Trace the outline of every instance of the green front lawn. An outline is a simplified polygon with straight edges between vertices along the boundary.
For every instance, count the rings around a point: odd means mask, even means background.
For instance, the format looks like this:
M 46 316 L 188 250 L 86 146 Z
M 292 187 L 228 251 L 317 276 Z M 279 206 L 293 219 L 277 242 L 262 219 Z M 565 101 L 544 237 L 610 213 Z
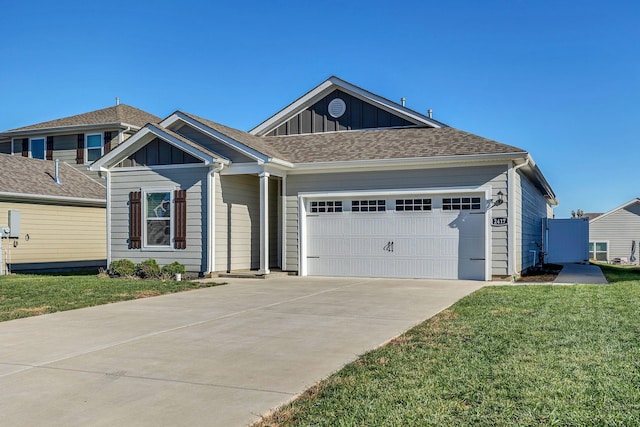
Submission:
M 100 278 L 93 275 L 9 275 L 0 277 L 0 321 L 4 321 L 19 318 L 127 300 L 213 286 L 217 283 L 200 283 L 184 281 L 178 282 L 170 280 L 166 281 L 137 280 Z
M 290 425 L 337 426 L 485 426 L 594 425 L 627 426 L 640 424 L 640 281 L 624 281 L 609 285 L 546 286 L 514 286 L 486 287 L 384 346 L 367 354 L 309 390 L 300 398 L 261 421 L 260 426 Z

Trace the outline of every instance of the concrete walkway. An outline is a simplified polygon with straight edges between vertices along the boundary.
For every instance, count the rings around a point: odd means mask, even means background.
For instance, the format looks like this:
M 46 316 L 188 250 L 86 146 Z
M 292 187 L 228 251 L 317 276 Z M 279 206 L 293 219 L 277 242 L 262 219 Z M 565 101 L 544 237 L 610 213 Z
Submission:
M 557 284 L 607 284 L 608 282 L 599 267 L 594 265 L 574 264 L 563 264 L 563 268 L 554 281 Z
M 228 279 L 229 285 L 219 287 L 59 313 L 0 323 L 0 412 L 3 425 L 56 426 L 243 426 L 257 419 L 260 415 L 287 401 L 363 353 L 382 344 L 416 324 L 446 308 L 462 297 L 484 286 L 484 282 L 283 277 L 266 280 Z

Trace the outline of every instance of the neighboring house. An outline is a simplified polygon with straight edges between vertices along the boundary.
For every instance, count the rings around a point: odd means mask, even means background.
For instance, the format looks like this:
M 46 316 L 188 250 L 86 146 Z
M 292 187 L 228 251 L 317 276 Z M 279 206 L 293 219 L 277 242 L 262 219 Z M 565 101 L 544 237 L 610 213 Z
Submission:
M 105 187 L 65 163 L 60 162 L 57 182 L 54 162 L 4 154 L 0 154 L 0 226 L 8 226 L 9 211 L 20 219 L 17 237 L 3 239 L 0 261 L 6 263 L 12 272 L 65 270 L 104 267 L 106 263 Z
M 98 173 L 92 173 L 87 170 L 88 165 L 109 151 L 148 123 L 157 123 L 161 118 L 124 104 L 119 104 L 114 106 L 90 112 L 0 132 L 0 153 L 13 154 L 37 159 L 50 160 L 56 159 L 74 165 L 80 170 L 93 178 L 98 178 Z
M 542 219 L 550 217 L 557 198 L 527 151 L 458 130 L 333 76 L 249 132 L 240 131 L 179 110 L 157 124 L 150 124 L 92 164 L 90 170 L 104 172 L 107 182 L 108 260 L 127 258 L 136 262 L 153 257 L 162 265 L 177 260 L 185 264 L 189 272 L 204 274 L 253 268 L 266 275 L 274 268 L 311 275 L 470 279 L 484 280 L 518 273 L 536 263 L 530 251 L 542 243 Z
M 636 198 L 603 214 L 596 215 L 584 214 L 590 218 L 589 225 L 589 236 L 590 258 L 598 261 L 609 262 L 619 262 L 637 264 L 639 255 L 637 246 L 640 241 L 640 199 Z

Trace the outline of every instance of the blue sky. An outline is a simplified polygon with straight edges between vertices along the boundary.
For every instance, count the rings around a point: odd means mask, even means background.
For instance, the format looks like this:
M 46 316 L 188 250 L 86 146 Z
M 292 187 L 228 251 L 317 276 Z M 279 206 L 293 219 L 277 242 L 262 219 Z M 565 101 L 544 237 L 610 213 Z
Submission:
M 555 216 L 568 217 L 572 209 L 601 213 L 640 195 L 636 179 L 640 172 L 640 137 L 637 126 L 640 115 L 640 2 L 634 1 L 421 1 L 272 1 L 268 2 L 142 1 L 32 1 L 0 0 L 0 131 L 114 105 L 116 95 L 125 103 L 164 117 L 178 108 L 247 131 L 333 74 L 394 101 L 407 97 L 407 106 L 424 113 L 431 107 L 435 118 L 457 128 L 529 150 L 561 200 Z

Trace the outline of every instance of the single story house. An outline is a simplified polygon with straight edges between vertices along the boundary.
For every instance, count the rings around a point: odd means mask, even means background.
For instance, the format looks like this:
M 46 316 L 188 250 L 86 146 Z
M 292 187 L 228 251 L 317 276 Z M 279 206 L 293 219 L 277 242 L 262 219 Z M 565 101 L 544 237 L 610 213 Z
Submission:
M 144 111 L 128 105 L 118 103 L 117 105 L 94 111 L 35 124 L 0 132 L 0 153 L 11 154 L 37 159 L 50 160 L 58 159 L 63 162 L 73 165 L 79 170 L 93 178 L 98 178 L 99 174 L 88 170 L 88 165 L 136 132 L 146 124 L 160 122 L 160 118 Z
M 637 246 L 640 242 L 640 199 L 636 198 L 603 214 L 586 214 L 589 218 L 589 242 L 590 258 L 599 261 L 612 263 L 617 262 L 637 264 L 639 255 Z
M 106 260 L 105 187 L 67 164 L 60 162 L 57 175 L 55 162 L 5 154 L 0 154 L 0 229 L 5 228 L 12 222 L 11 234 L 2 238 L 0 256 L 0 271 L 26 272 L 80 269 L 95 269 L 106 266 Z
M 147 125 L 92 164 L 91 170 L 105 174 L 107 185 L 107 259 L 130 259 L 135 262 L 154 257 L 161 265 L 178 260 L 192 273 L 206 274 L 251 269 L 265 275 L 275 268 L 306 275 L 355 276 L 492 280 L 492 276 L 514 275 L 536 263 L 529 252 L 542 242 L 542 219 L 550 217 L 557 198 L 530 154 L 524 150 L 462 131 L 333 76 L 247 133 L 179 110 L 157 123 Z

